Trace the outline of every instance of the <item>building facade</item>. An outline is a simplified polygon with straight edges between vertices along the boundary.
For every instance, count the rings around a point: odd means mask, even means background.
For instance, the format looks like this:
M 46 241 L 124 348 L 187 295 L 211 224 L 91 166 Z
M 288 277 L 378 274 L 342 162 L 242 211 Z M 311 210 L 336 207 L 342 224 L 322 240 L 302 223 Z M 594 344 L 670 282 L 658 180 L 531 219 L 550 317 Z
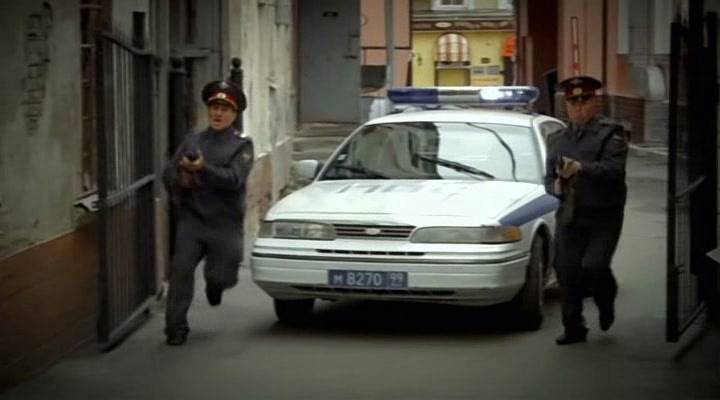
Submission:
M 250 243 L 265 209 L 276 199 L 288 176 L 290 139 L 297 125 L 295 1 L 191 0 L 143 0 L 123 1 L 101 0 L 32 0 L 21 2 L 4 2 L 0 7 L 1 30 L 0 47 L 7 57 L 0 78 L 3 94 L 0 110 L 0 320 L 0 387 L 23 379 L 81 344 L 96 341 L 107 294 L 103 254 L 127 244 L 111 241 L 99 225 L 98 185 L 107 167 L 107 149 L 101 152 L 98 139 L 103 131 L 111 128 L 119 146 L 140 151 L 150 174 L 139 182 L 149 188 L 149 220 L 132 213 L 142 229 L 150 231 L 148 264 L 135 267 L 153 269 L 152 282 L 141 282 L 151 299 L 162 295 L 169 258 L 171 219 L 166 195 L 157 177 L 182 136 L 206 127 L 205 107 L 199 95 L 205 82 L 229 77 L 232 57 L 242 60 L 243 84 L 250 105 L 243 115 L 243 129 L 256 143 L 256 162 L 249 185 L 246 241 Z M 122 76 L 122 69 L 109 70 L 103 63 L 101 42 L 122 44 L 128 53 L 151 61 L 142 79 L 148 87 L 137 88 L 137 75 Z M 125 132 L 137 132 L 139 119 L 145 123 L 142 133 L 152 136 L 146 149 L 139 149 Z M 120 101 L 143 94 L 146 107 L 129 114 Z M 108 104 L 114 102 L 115 121 L 107 121 Z M 102 86 L 119 90 L 101 98 Z M 125 125 L 116 116 L 134 115 Z M 130 154 L 131 161 L 140 159 Z
M 445 1 L 437 0 L 414 0 L 413 4 L 412 21 L 412 86 L 489 86 L 509 84 L 513 81 L 513 70 L 515 39 L 515 17 L 512 2 L 492 0 Z
M 552 84 L 573 75 L 590 75 L 604 81 L 604 111 L 606 115 L 621 122 L 631 134 L 632 142 L 666 141 L 669 72 L 670 30 L 673 8 L 673 0 L 601 0 L 551 0 L 537 1 L 519 0 L 518 15 L 519 60 L 518 69 L 519 82 L 542 87 L 544 98 L 539 105 L 542 111 L 563 115 L 562 98 L 554 95 Z M 550 47 L 558 50 L 549 52 Z

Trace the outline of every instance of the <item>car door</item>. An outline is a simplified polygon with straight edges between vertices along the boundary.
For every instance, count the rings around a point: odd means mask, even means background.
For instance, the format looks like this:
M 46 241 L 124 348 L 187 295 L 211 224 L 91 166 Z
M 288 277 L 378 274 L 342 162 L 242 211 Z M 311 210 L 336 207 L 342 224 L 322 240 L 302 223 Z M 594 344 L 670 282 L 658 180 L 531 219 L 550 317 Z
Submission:
M 560 120 L 549 116 L 541 116 L 533 120 L 533 127 L 539 142 L 543 161 L 547 155 L 547 138 L 552 134 L 566 127 L 566 124 Z

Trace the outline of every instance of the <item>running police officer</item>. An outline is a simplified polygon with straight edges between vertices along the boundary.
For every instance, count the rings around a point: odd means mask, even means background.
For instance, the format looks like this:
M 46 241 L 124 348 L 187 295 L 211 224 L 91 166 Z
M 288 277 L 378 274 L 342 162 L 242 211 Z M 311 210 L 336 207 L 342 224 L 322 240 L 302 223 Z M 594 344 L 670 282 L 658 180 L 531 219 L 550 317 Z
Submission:
M 201 259 L 205 258 L 204 272 L 207 300 L 213 307 L 221 304 L 223 291 L 236 285 L 242 255 L 244 205 L 246 180 L 253 163 L 253 144 L 250 138 L 239 136 L 233 124 L 246 107 L 246 99 L 241 89 L 230 81 L 216 81 L 205 85 L 201 96 L 207 107 L 209 127 L 198 133 L 187 135 L 164 171 L 164 182 L 177 209 L 178 219 L 174 250 L 170 270 L 165 332 L 168 345 L 182 345 L 186 341 L 189 330 L 187 316 L 194 292 L 194 270 Z
M 558 84 L 557 89 L 564 92 L 569 121 L 569 126 L 548 138 L 548 152 L 546 168 L 546 189 L 561 200 L 557 215 L 555 268 L 560 284 L 564 333 L 555 340 L 559 346 L 586 341 L 588 329 L 582 314 L 584 293 L 592 295 L 599 312 L 599 326 L 604 332 L 610 328 L 615 318 L 614 303 L 617 292 L 617 285 L 610 266 L 622 228 L 626 198 L 625 167 L 628 147 L 622 126 L 610 123 L 598 114 L 599 106 L 595 91 L 602 87 L 601 82 L 591 77 L 580 76 L 567 79 Z

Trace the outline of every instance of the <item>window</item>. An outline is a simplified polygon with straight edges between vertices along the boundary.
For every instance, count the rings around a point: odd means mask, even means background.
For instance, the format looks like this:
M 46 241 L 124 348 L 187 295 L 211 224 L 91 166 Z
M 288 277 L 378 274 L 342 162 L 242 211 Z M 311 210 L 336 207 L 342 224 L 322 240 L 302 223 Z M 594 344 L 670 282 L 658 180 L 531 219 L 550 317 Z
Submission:
M 481 176 L 467 171 L 458 171 L 442 161 L 464 165 L 471 170 L 480 170 L 493 175 L 497 180 L 542 183 L 542 162 L 532 132 L 528 127 L 496 124 L 479 123 L 475 124 L 443 122 L 409 122 L 366 126 L 349 140 L 335 159 L 331 161 L 321 180 L 356 179 L 373 179 L 379 177 L 394 179 L 435 179 L 464 180 L 485 179 Z M 513 158 L 516 163 L 513 177 Z
M 467 9 L 467 0 L 434 0 L 433 5 L 433 10 L 463 10 Z
M 464 36 L 454 33 L 450 33 L 441 36 L 438 40 L 437 44 L 436 59 L 437 63 L 457 63 L 470 64 L 470 58 L 468 42 Z

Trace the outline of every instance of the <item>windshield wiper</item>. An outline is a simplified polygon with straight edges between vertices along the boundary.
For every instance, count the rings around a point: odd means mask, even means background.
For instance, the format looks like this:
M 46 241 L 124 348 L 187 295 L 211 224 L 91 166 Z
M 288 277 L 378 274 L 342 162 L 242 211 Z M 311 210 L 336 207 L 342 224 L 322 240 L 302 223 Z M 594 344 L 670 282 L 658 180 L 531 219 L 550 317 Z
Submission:
M 365 167 L 349 165 L 339 164 L 333 164 L 330 168 L 342 169 L 361 174 L 369 178 L 385 179 L 389 179 L 388 177 L 380 173 Z
M 490 132 L 500 143 L 507 151 L 511 159 L 512 169 L 512 174 L 513 180 L 517 181 L 516 172 L 516 160 L 513 152 L 509 145 L 505 142 L 497 132 L 489 128 L 471 123 L 466 123 L 466 125 L 473 127 L 477 129 L 484 130 Z
M 495 176 L 489 173 L 468 165 L 453 161 L 447 160 L 440 158 L 436 157 L 432 157 L 419 154 L 414 155 L 423 160 L 452 169 L 459 172 L 469 173 L 469 174 L 482 176 L 489 179 L 495 179 Z

